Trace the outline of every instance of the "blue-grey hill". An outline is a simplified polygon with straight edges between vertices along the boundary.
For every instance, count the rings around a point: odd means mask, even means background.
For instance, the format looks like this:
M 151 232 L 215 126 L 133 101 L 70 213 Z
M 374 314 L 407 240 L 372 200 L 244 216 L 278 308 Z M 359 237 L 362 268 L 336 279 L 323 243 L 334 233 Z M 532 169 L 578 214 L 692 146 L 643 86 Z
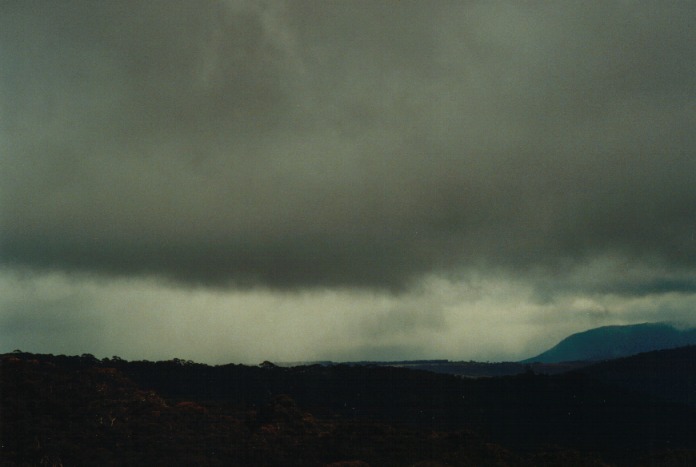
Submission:
M 680 329 L 669 323 L 643 323 L 632 325 L 619 325 L 599 327 L 571 335 L 550 349 L 534 357 L 525 360 L 521 363 L 541 362 L 546 363 L 553 363 L 575 361 L 598 361 L 624 357 L 650 351 L 680 347 L 690 345 L 696 345 L 696 329 Z

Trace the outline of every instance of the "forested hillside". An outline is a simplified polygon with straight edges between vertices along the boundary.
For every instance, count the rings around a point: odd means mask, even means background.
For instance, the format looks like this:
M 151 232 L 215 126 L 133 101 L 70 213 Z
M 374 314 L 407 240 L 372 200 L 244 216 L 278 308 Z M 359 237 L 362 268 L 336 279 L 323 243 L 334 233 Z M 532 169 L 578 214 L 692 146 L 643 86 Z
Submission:
M 267 363 L 256 367 L 237 365 L 210 366 L 181 360 L 158 362 L 129 362 L 116 358 L 99 360 L 89 355 L 78 357 L 36 355 L 18 352 L 0 357 L 2 465 L 326 465 L 346 461 L 375 466 L 426 465 L 683 465 L 696 461 L 696 442 L 693 438 L 696 412 L 687 406 L 613 385 L 582 373 L 549 376 L 532 374 L 476 380 L 401 368 L 344 365 L 283 368 Z

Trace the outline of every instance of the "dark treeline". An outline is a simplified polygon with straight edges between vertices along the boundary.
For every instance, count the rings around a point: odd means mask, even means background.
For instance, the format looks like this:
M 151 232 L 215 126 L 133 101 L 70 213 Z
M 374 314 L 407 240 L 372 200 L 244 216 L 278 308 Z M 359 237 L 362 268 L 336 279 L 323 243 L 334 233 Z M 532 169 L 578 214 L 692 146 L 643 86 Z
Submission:
M 255 366 L 233 365 L 211 366 L 178 359 L 158 362 L 97 359 L 92 356 L 70 357 L 16 352 L 2 356 L 0 370 L 2 397 L 2 460 L 4 465 L 60 463 L 74 465 L 100 464 L 213 465 L 324 465 L 347 460 L 366 462 L 370 465 L 412 465 L 427 461 L 434 465 L 579 465 L 659 465 L 696 461 L 696 410 L 676 398 L 666 399 L 652 385 L 650 393 L 602 377 L 601 367 L 592 366 L 562 375 L 539 375 L 531 371 L 515 376 L 471 379 L 404 368 L 363 365 L 315 365 L 284 368 L 269 364 Z M 675 369 L 696 355 L 696 348 L 678 349 L 678 360 L 663 352 L 656 356 Z M 625 368 L 636 367 L 629 359 Z

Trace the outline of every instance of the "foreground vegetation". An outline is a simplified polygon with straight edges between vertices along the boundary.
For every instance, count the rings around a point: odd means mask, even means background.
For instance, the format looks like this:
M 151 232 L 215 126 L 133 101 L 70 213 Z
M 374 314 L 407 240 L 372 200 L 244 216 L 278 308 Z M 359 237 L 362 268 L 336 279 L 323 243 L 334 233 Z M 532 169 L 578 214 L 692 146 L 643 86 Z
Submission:
M 467 379 L 411 369 L 361 365 L 306 366 L 284 369 L 268 363 L 256 367 L 237 365 L 210 366 L 179 360 L 160 362 L 129 362 L 116 358 L 99 360 L 90 355 L 74 357 L 15 353 L 0 356 L 0 438 L 0 465 L 245 465 L 254 466 L 315 465 L 392 466 L 531 465 L 693 465 L 696 460 L 696 411 L 687 404 L 613 384 L 591 375 L 591 370 L 551 376 L 528 373 L 498 378 Z

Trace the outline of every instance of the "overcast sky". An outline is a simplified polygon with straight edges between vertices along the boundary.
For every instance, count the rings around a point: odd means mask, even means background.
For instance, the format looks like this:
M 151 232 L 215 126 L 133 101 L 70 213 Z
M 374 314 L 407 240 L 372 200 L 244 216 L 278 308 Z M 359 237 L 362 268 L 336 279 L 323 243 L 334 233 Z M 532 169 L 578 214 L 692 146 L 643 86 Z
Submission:
M 537 354 L 571 333 L 602 325 L 658 321 L 696 324 L 696 3 L 659 1 L 325 1 L 139 0 L 100 2 L 89 0 L 5 0 L 0 3 L 0 349 L 150 359 L 182 358 L 211 363 L 316 360 L 446 358 L 454 360 L 516 360 Z

